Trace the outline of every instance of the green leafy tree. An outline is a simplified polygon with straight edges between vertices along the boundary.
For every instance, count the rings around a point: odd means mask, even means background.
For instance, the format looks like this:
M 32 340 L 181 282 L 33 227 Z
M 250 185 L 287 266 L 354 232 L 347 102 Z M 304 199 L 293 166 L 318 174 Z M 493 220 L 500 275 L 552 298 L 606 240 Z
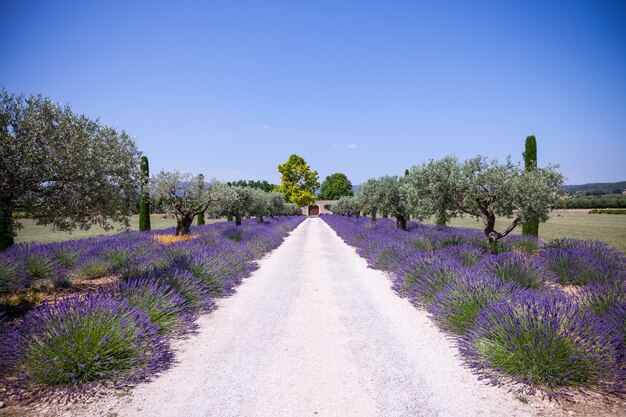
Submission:
M 337 200 L 343 196 L 353 196 L 353 188 L 351 183 L 345 174 L 341 173 L 335 173 L 326 177 L 322 183 L 320 188 L 320 192 L 317 197 L 319 200 Z
M 234 186 L 229 188 L 232 190 L 234 196 L 225 207 L 225 211 L 228 216 L 234 219 L 236 226 L 241 226 L 243 218 L 249 215 L 250 207 L 253 205 L 254 201 L 253 189 L 248 187 Z
M 431 160 L 426 164 L 413 167 L 405 182 L 407 188 L 410 207 L 412 212 L 417 219 L 423 219 L 435 215 L 436 224 L 443 227 L 456 213 L 456 197 L 461 191 L 455 187 L 459 184 L 453 178 L 460 176 L 461 167 L 458 160 L 453 156 L 447 156 L 440 160 Z
M 229 186 L 233 186 L 248 187 L 262 190 L 266 192 L 270 192 L 275 189 L 277 185 L 272 184 L 265 180 L 259 181 L 261 180 L 237 180 L 239 181 L 228 182 L 227 185 Z
M 270 201 L 270 211 L 269 215 L 273 218 L 275 216 L 285 215 L 288 214 L 284 194 L 277 192 L 269 192 L 268 196 Z
M 279 165 L 278 169 L 281 174 L 281 185 L 275 191 L 283 193 L 288 201 L 295 203 L 300 207 L 311 204 L 315 201 L 314 192 L 320 185 L 318 181 L 318 175 L 317 171 L 312 171 L 304 159 L 298 155 L 292 154 L 285 163 Z
M 330 207 L 334 214 L 360 217 L 361 209 L 358 200 L 353 196 L 342 196 Z
M 208 210 L 212 212 L 223 212 L 225 207 L 230 205 L 235 196 L 231 188 L 215 180 L 206 185 L 202 176 L 194 176 L 177 172 L 170 172 L 162 171 L 151 181 L 151 190 L 152 198 L 161 201 L 162 207 L 169 213 L 174 215 L 177 223 L 175 231 L 176 235 L 188 235 L 195 216 Z
M 205 211 L 198 213 L 197 218 L 197 225 L 205 225 Z M 200 173 L 198 176 L 198 185 L 200 189 L 204 189 L 204 176 Z
M 523 155 L 525 166 L 526 171 L 532 171 L 537 169 L 537 149 L 536 138 L 533 136 L 527 136 L 525 146 L 525 151 Z M 539 230 L 539 222 L 535 220 L 529 220 L 524 221 L 522 225 L 522 234 L 529 235 L 538 236 Z
M 146 231 L 151 229 L 150 220 L 150 208 L 149 185 L 149 166 L 147 156 L 142 156 L 140 164 L 140 195 L 139 218 L 139 231 Z
M 270 215 L 271 206 L 271 202 L 269 194 L 264 191 L 260 189 L 252 188 L 251 193 L 252 198 L 250 206 L 248 208 L 248 215 L 256 217 L 257 222 L 261 223 L 264 221 L 264 217 Z
M 407 224 L 410 212 L 410 206 L 408 200 L 408 193 L 404 185 L 406 178 L 397 176 L 385 176 L 378 179 L 379 195 L 379 201 L 377 206 L 383 213 L 387 213 L 396 218 L 396 223 L 397 227 L 403 230 L 407 230 Z
M 97 121 L 74 113 L 69 106 L 61 106 L 42 96 L 17 96 L 0 87 L 0 251 L 13 244 L 15 232 L 21 226 L 18 219 L 13 219 L 12 213 L 17 210 L 27 211 L 40 225 L 52 225 L 55 230 L 71 231 L 77 228 L 85 230 L 96 224 L 106 229 L 113 229 L 112 223 L 120 222 L 128 228 L 130 214 L 136 209 L 138 201 L 139 167 L 140 154 L 133 140 L 123 131 L 102 125 Z
M 359 205 L 365 214 L 370 215 L 372 222 L 376 222 L 377 215 L 381 201 L 381 190 L 379 181 L 375 179 L 370 179 L 359 186 L 356 197 Z
M 529 219 L 544 223 L 548 219 L 550 212 L 558 201 L 559 188 L 563 181 L 563 176 L 556 171 L 557 166 L 550 166 L 530 171 L 525 170 L 508 160 L 503 165 L 494 160 L 489 162 L 484 156 L 479 156 L 460 163 L 454 158 L 449 160 L 458 165 L 452 168 L 448 175 L 444 175 L 432 178 L 443 184 L 430 184 L 429 186 L 446 194 L 446 210 L 450 211 L 449 215 L 466 214 L 483 220 L 484 232 L 493 249 L 497 241 L 506 236 L 523 221 Z M 435 199 L 430 202 L 420 202 L 422 207 L 431 207 L 430 215 L 438 214 L 435 210 L 442 200 L 442 196 L 431 193 L 422 193 L 417 189 L 420 183 L 413 183 L 411 187 L 407 187 L 408 191 L 421 195 L 423 199 Z M 501 232 L 495 230 L 496 217 L 505 217 L 511 219 L 509 225 Z M 426 208 L 421 214 L 429 214 Z

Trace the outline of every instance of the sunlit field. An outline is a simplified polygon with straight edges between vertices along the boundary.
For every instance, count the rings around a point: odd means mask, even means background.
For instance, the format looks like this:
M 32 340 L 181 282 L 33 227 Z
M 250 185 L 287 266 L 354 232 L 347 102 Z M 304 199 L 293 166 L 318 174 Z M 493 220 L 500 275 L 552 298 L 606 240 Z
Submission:
M 588 210 L 558 210 L 554 212 L 548 222 L 540 225 L 539 230 L 539 237 L 544 240 L 563 238 L 589 239 L 602 241 L 607 243 L 626 254 L 626 215 L 600 214 L 588 214 Z M 482 228 L 482 223 L 471 217 L 467 217 L 453 219 L 450 223 L 451 226 Z M 496 222 L 497 230 L 503 230 L 508 224 L 506 219 L 500 219 Z M 521 226 L 512 231 L 516 234 L 521 234 Z
M 85 231 L 81 230 L 76 230 L 71 233 L 54 231 L 49 227 L 46 226 L 36 225 L 34 220 L 29 219 L 25 219 L 20 221 L 24 227 L 17 232 L 16 243 L 35 241 L 38 242 L 54 242 L 80 238 L 90 237 L 98 235 L 105 235 L 117 233 L 120 231 L 119 227 L 107 232 L 100 227 L 94 226 Z M 175 218 L 166 218 L 161 214 L 151 214 L 151 228 L 154 230 L 175 227 L 176 223 Z M 131 230 L 138 230 L 139 220 L 139 215 L 133 215 L 130 220 L 131 226 Z M 223 221 L 223 219 L 206 219 L 204 223 L 208 224 Z

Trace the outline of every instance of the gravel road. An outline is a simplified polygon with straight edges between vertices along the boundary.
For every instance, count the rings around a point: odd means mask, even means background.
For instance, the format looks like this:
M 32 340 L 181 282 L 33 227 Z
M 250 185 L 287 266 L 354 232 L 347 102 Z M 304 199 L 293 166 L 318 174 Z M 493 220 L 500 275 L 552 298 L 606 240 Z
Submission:
M 148 416 L 474 416 L 527 416 L 533 414 L 533 409 L 517 400 L 503 389 L 485 385 L 462 366 L 452 342 L 434 327 L 425 313 L 417 310 L 390 290 L 388 278 L 381 272 L 373 270 L 320 219 L 312 217 L 303 222 L 281 246 L 260 262 L 260 268 L 241 285 L 234 296 L 221 300 L 219 309 L 199 320 L 199 334 L 178 342 L 177 364 L 152 382 L 138 386 L 130 396 L 108 399 L 85 410 L 91 415 Z

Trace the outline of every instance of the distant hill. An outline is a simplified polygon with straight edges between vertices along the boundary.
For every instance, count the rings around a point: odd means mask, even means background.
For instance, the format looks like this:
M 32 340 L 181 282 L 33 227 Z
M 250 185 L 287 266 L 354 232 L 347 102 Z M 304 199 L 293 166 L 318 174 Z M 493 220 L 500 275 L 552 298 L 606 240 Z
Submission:
M 561 187 L 562 191 L 568 194 L 573 195 L 589 196 L 600 195 L 621 194 L 626 188 L 626 180 L 621 182 L 607 183 L 591 183 L 579 185 L 566 185 Z

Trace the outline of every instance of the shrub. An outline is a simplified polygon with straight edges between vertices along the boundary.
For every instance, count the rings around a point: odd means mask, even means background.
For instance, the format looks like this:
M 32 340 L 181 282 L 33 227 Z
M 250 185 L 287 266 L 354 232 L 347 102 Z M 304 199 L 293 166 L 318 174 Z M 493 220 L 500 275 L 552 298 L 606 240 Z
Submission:
M 179 269 L 175 267 L 169 267 L 167 268 L 157 269 L 145 274 L 138 278 L 144 278 L 150 281 L 154 281 L 159 282 L 169 287 L 178 294 L 182 299 L 181 304 L 184 309 L 192 313 L 209 310 L 214 304 L 211 294 L 203 285 L 203 281 L 187 271 Z
M 608 284 L 589 284 L 583 288 L 577 297 L 578 302 L 581 308 L 588 311 L 593 314 L 603 316 L 614 306 L 621 303 L 626 303 L 626 282 L 615 282 Z
M 166 366 L 171 357 L 167 340 L 157 334 L 158 328 L 151 323 L 146 313 L 134 307 L 126 300 L 119 300 L 100 294 L 82 297 L 69 297 L 55 303 L 45 304 L 31 311 L 16 328 L 11 355 L 15 369 L 23 375 L 21 382 L 34 385 L 46 391 L 46 387 L 59 388 L 87 387 L 93 382 L 109 380 L 139 381 L 151 373 Z
M 184 330 L 189 321 L 189 312 L 186 308 L 185 301 L 176 291 L 171 285 L 148 278 L 134 278 L 119 283 L 115 291 L 121 299 L 127 300 L 131 305 L 139 308 L 147 313 L 150 321 L 156 325 L 161 333 L 174 332 Z
M 531 235 L 515 236 L 509 235 L 507 240 L 510 245 L 510 249 L 515 252 L 519 252 L 531 254 L 536 253 L 539 249 L 541 245 L 541 241 L 537 238 Z
M 78 277 L 89 280 L 90 279 L 95 279 L 106 275 L 110 273 L 111 269 L 111 265 L 106 261 L 102 259 L 96 258 L 88 258 L 79 264 L 75 269 L 75 273 Z
M 455 245 L 448 246 L 443 249 L 436 252 L 436 255 L 448 256 L 460 262 L 465 266 L 471 266 L 475 265 L 478 261 L 482 259 L 484 255 L 484 251 L 470 244 L 461 244 Z
M 594 241 L 583 241 L 571 239 L 560 239 L 551 242 L 541 251 L 540 256 L 547 268 L 555 274 L 557 282 L 561 284 L 585 285 L 589 283 L 609 283 L 613 281 L 624 281 L 626 270 L 626 258 L 621 253 L 602 242 Z
M 8 360 L 8 344 L 9 338 L 10 328 L 6 320 L 4 313 L 0 310 L 0 378 L 9 370 L 10 363 Z
M 65 268 L 73 268 L 76 264 L 79 258 L 79 253 L 72 250 L 68 248 L 62 247 L 57 248 L 53 249 L 54 256 L 61 264 Z
M 10 259 L 0 260 L 0 292 L 9 292 L 26 287 L 28 282 L 27 277 L 25 276 L 23 267 L 20 263 Z
M 545 281 L 553 278 L 553 274 L 548 271 L 540 260 L 532 257 L 516 253 L 504 253 L 497 255 L 488 257 L 478 265 L 478 268 L 488 274 L 492 274 L 505 280 L 517 282 L 521 287 L 526 288 L 537 289 L 541 287 Z
M 52 279 L 58 271 L 59 263 L 52 257 L 48 251 L 42 248 L 34 246 L 25 258 L 25 265 L 28 276 L 33 280 Z
M 448 283 L 458 278 L 464 271 L 462 264 L 450 259 L 446 259 L 434 258 L 423 270 L 423 272 L 414 275 L 414 280 L 409 289 L 408 294 L 409 299 L 416 305 L 427 307 L 432 303 L 436 294 Z
M 480 310 L 489 305 L 521 290 L 520 286 L 514 282 L 508 282 L 494 276 L 482 276 L 474 273 L 465 275 L 456 280 L 447 283 L 436 296 L 430 310 L 436 320 L 444 329 L 460 335 L 465 333 L 472 328 Z
M 605 387 L 612 385 L 618 377 L 614 348 L 610 342 L 612 337 L 611 328 L 598 318 L 580 311 L 575 304 L 563 296 L 540 294 L 527 290 L 511 298 L 489 305 L 478 314 L 473 331 L 467 333 L 461 342 L 461 350 L 468 358 L 470 365 L 485 376 L 497 381 L 509 374 L 515 381 L 527 383 L 532 387 L 544 389 L 550 396 L 566 395 L 565 388 L 572 387 Z

